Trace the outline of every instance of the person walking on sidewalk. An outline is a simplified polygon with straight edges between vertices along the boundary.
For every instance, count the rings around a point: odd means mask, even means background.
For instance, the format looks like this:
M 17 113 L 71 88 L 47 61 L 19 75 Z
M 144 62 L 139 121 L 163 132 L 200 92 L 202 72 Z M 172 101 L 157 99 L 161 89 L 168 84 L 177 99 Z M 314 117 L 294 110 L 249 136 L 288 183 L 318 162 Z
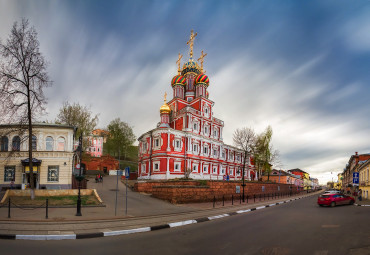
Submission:
M 362 201 L 362 191 L 363 190 L 359 189 L 358 194 L 358 200 L 361 201 Z

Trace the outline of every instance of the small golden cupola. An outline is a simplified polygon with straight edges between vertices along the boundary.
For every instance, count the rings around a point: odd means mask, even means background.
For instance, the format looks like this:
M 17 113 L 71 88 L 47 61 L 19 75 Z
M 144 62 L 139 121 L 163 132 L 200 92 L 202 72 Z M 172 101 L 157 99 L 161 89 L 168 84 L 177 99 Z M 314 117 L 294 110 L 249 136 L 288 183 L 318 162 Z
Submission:
M 170 116 L 171 109 L 166 102 L 166 99 L 167 93 L 165 93 L 164 98 L 164 103 L 160 108 L 160 113 L 161 121 L 159 127 L 164 128 L 168 128 L 169 126 Z

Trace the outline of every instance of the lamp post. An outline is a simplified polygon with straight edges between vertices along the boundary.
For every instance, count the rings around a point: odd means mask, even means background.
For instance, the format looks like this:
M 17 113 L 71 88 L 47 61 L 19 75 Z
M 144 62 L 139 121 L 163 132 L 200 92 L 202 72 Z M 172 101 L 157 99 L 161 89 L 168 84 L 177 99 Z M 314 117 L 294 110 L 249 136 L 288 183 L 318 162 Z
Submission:
M 76 216 L 82 216 L 81 211 L 81 192 L 80 194 L 81 186 L 81 181 L 83 180 L 83 176 L 81 175 L 82 165 L 82 133 L 81 136 L 79 138 L 79 146 L 78 148 L 80 156 L 80 165 L 79 176 L 75 179 L 77 179 L 79 183 L 78 188 L 77 208 Z

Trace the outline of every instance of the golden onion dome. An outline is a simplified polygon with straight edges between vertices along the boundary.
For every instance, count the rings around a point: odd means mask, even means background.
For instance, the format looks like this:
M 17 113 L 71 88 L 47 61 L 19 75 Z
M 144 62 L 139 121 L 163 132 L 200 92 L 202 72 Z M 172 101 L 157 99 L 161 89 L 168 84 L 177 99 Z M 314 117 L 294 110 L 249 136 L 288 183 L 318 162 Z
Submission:
M 161 115 L 163 113 L 168 113 L 168 115 L 171 111 L 171 110 L 167 103 L 165 103 L 160 107 L 160 111 Z
M 160 111 L 161 115 L 163 113 L 168 113 L 168 115 L 171 111 L 171 110 L 167 103 L 166 104 L 166 99 L 167 93 L 165 93 L 164 98 L 164 104 L 160 107 Z

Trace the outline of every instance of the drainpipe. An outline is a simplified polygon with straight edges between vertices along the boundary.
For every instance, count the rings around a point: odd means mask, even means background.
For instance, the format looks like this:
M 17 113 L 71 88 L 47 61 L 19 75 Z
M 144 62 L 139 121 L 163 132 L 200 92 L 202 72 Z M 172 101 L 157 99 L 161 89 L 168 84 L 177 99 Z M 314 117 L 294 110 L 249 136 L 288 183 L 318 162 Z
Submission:
M 153 131 L 150 131 L 150 148 L 149 163 L 149 176 L 151 176 L 152 170 L 152 145 Z

